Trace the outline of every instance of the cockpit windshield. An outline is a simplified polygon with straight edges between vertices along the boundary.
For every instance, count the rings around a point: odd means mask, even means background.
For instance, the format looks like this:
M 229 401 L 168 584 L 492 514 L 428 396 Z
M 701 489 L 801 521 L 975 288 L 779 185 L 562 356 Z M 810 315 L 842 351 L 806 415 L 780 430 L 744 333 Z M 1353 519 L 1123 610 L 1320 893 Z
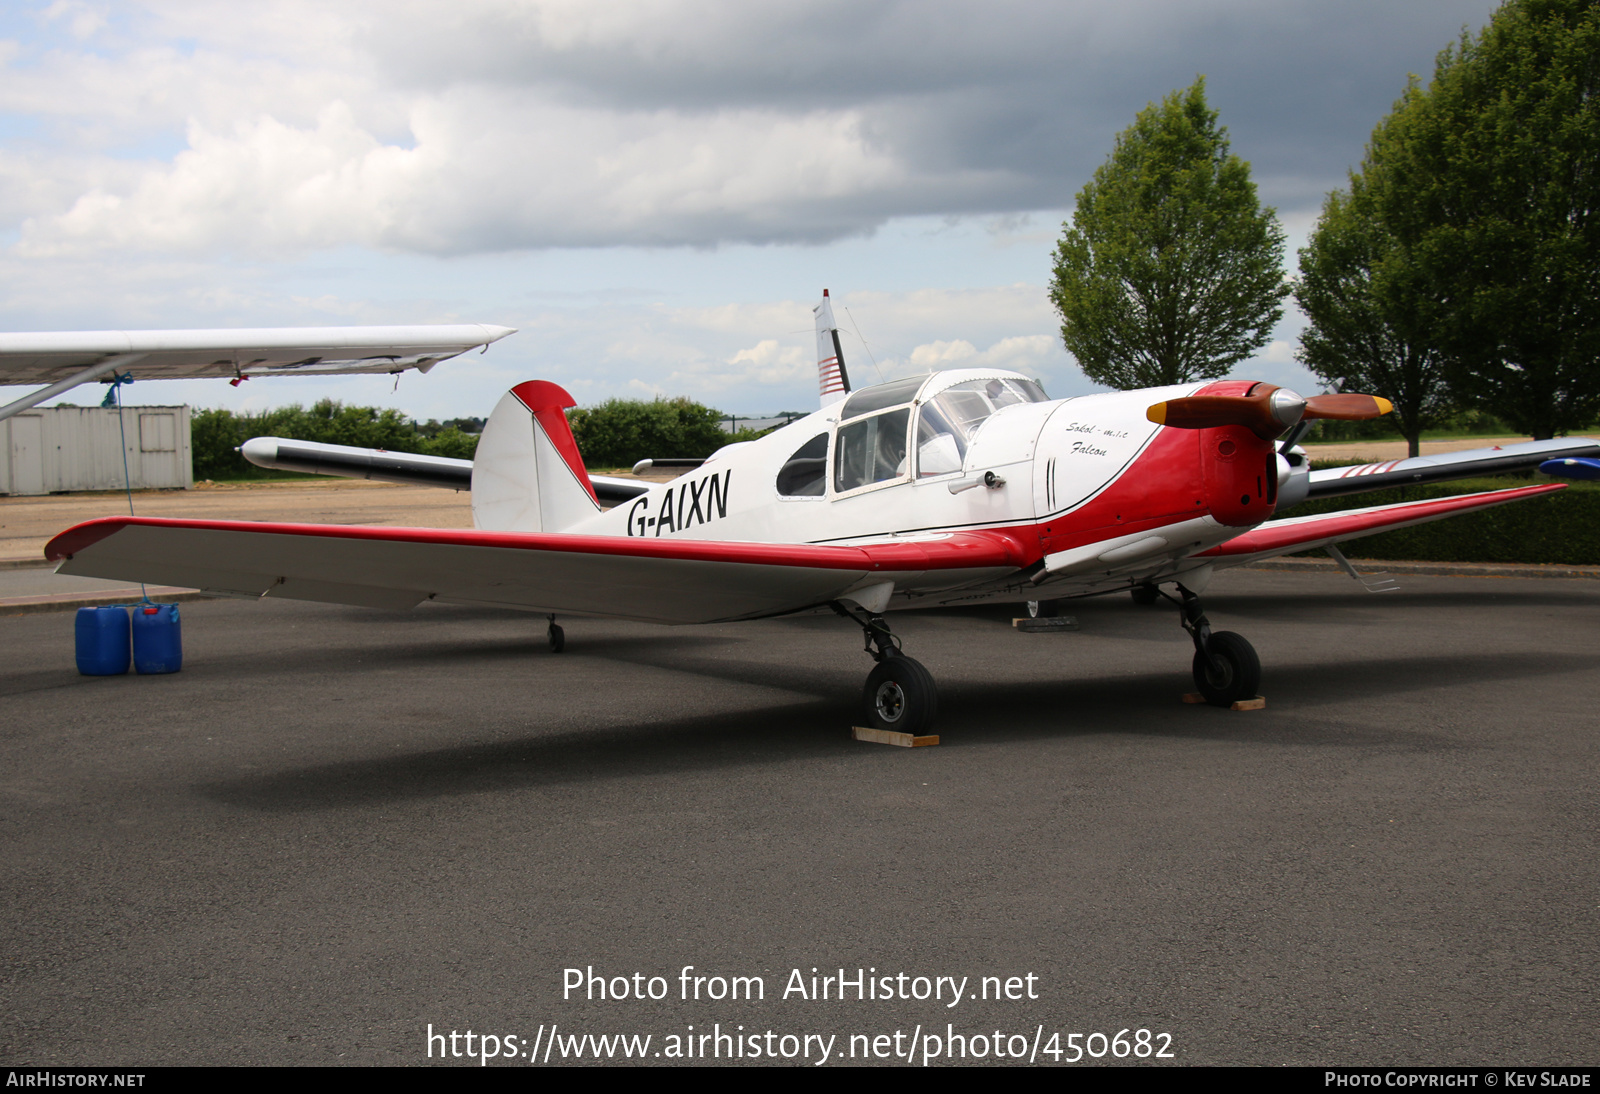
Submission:
M 845 403 L 840 414 L 840 420 L 848 420 L 876 410 L 911 402 L 930 374 L 922 374 L 862 389 L 852 394 Z
M 834 493 L 841 493 L 906 477 L 910 473 L 907 444 L 913 408 L 911 404 L 930 377 L 928 373 L 866 388 L 851 395 L 842 406 L 834 451 Z M 960 472 L 970 440 L 989 417 L 1006 406 L 1049 400 L 1038 383 L 1013 376 L 972 380 L 951 385 L 921 404 L 917 414 L 916 435 L 917 474 L 922 477 Z
M 970 440 L 988 418 L 1004 407 L 1017 404 L 1048 401 L 1048 397 L 1039 385 L 1029 380 L 1008 377 L 976 380 L 955 385 L 942 391 L 922 405 L 917 432 L 918 476 L 939 475 L 961 470 Z

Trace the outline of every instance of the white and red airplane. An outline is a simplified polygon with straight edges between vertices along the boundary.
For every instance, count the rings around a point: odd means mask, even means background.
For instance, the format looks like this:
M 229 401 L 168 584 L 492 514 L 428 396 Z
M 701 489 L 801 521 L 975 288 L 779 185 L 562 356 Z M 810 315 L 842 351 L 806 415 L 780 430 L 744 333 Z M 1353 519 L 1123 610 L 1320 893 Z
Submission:
M 62 532 L 45 549 L 63 573 L 195 587 L 221 594 L 294 598 L 398 609 L 429 601 L 512 607 L 548 614 L 552 648 L 565 643 L 556 616 L 608 617 L 668 624 L 710 623 L 831 610 L 859 624 L 874 662 L 864 690 L 865 715 L 874 728 L 918 734 L 933 724 L 938 694 L 928 669 L 902 652 L 883 615 L 892 609 L 1056 600 L 1126 590 L 1147 601 L 1161 595 L 1177 604 L 1195 647 L 1192 676 L 1207 701 L 1224 706 L 1257 695 L 1261 665 L 1251 645 L 1236 633 L 1212 631 L 1199 599 L 1216 570 L 1320 546 L 1370 534 L 1560 490 L 1553 483 L 1308 517 L 1273 519 L 1276 511 L 1305 498 L 1533 465 L 1560 453 L 1592 455 L 1597 446 L 1559 441 L 1335 472 L 1310 472 L 1294 441 L 1315 418 L 1372 418 L 1390 409 L 1383 399 L 1353 393 L 1302 397 L 1270 384 L 1224 381 L 1053 400 L 1025 375 L 998 369 L 955 369 L 851 389 L 827 295 L 816 310 L 822 408 L 755 441 L 729 445 L 672 483 L 590 477 L 563 412 L 575 402 L 556 384 L 530 380 L 505 394 L 488 421 L 473 461 L 453 461 L 258 437 L 246 455 L 262 465 L 471 489 L 475 530 L 337 526 L 115 517 L 91 521 Z

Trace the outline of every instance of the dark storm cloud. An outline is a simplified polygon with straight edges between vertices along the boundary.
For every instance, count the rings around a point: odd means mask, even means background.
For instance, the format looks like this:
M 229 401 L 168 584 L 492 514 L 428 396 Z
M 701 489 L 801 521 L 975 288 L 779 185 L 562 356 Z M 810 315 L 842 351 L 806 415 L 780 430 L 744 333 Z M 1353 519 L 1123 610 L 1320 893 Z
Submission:
M 1235 151 L 1252 161 L 1265 198 L 1288 208 L 1314 205 L 1359 160 L 1366 137 L 1402 91 L 1409 73 L 1431 74 L 1434 56 L 1466 27 L 1476 32 L 1496 6 L 1488 0 L 1260 2 L 1012 3 L 874 2 L 741 5 L 694 3 L 645 5 L 611 13 L 485 3 L 467 7 L 453 27 L 408 36 L 402 22 L 387 22 L 372 44 L 394 76 L 417 82 L 473 80 L 539 89 L 576 105 L 631 111 L 711 112 L 760 108 L 784 113 L 852 109 L 862 113 L 864 133 L 924 177 L 965 169 L 992 172 L 989 186 L 906 194 L 908 212 L 983 212 L 1062 206 L 1108 153 L 1114 137 L 1145 104 L 1206 74 L 1211 101 L 1230 130 Z M 870 220 L 883 214 L 876 199 L 857 210 Z

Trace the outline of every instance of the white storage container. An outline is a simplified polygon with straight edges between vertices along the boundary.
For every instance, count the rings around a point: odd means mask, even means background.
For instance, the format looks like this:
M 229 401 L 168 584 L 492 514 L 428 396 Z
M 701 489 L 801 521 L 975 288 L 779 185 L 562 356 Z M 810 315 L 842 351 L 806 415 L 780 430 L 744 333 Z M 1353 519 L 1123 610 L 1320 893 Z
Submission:
M 55 407 L 30 409 L 0 422 L 0 493 L 15 495 L 122 489 L 124 485 L 123 440 L 126 436 L 127 476 L 133 488 L 190 488 L 192 480 L 189 406 L 126 406 L 118 407 Z

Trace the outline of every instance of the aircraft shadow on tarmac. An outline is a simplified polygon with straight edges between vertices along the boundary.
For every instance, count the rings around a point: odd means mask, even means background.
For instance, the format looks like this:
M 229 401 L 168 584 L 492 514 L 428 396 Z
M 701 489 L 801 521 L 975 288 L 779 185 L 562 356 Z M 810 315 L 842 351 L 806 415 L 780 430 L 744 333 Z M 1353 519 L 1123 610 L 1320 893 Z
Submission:
M 853 743 L 847 736 L 853 705 L 843 695 L 836 700 L 781 703 L 763 708 L 592 730 L 533 736 L 295 768 L 195 785 L 199 795 L 229 806 L 269 812 L 315 812 L 417 799 L 515 791 L 540 786 L 776 764 L 826 754 L 850 757 L 852 764 L 916 763 L 923 753 Z M 1470 657 L 1417 656 L 1274 668 L 1274 691 L 1289 698 L 1276 708 L 1244 714 L 1178 703 L 1183 681 L 1173 673 L 1081 680 L 992 683 L 961 681 L 949 688 L 941 719 L 942 755 L 968 747 L 1107 734 L 1228 740 L 1271 747 L 1400 747 L 1428 751 L 1461 746 L 1441 735 L 1374 724 L 1371 718 L 1310 713 L 1333 704 L 1369 704 L 1395 695 L 1593 669 L 1596 658 L 1582 655 L 1485 655 Z M 707 662 L 687 666 L 680 661 L 663 667 L 736 682 L 774 683 L 769 673 L 755 680 L 757 666 Z

